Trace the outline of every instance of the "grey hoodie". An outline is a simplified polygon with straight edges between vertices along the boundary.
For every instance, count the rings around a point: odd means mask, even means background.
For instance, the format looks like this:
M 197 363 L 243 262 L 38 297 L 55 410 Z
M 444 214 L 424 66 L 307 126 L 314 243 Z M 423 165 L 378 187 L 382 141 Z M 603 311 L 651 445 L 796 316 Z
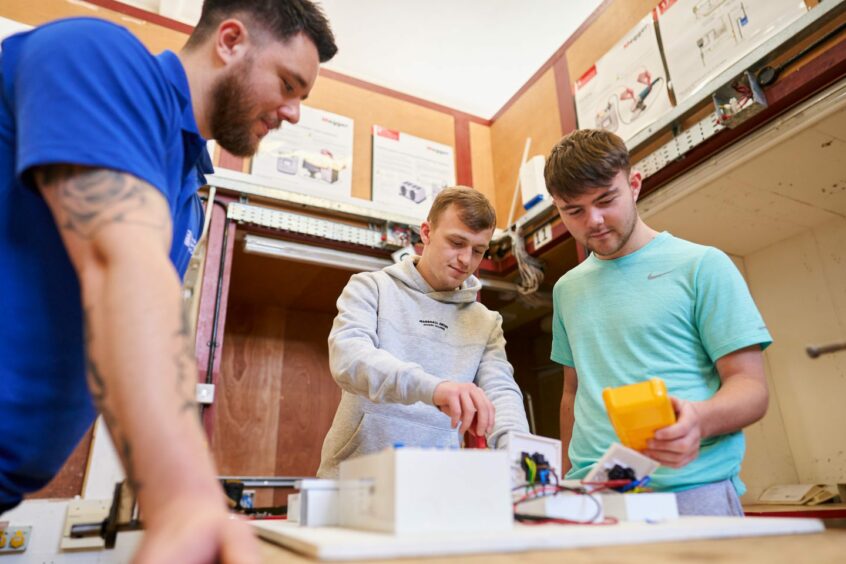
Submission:
M 506 358 L 501 316 L 475 300 L 482 283 L 471 275 L 458 290 L 434 291 L 414 267 L 419 257 L 408 257 L 403 261 L 377 272 L 362 273 L 352 276 L 337 302 L 338 313 L 329 336 L 329 357 L 331 374 L 342 389 L 342 397 L 332 425 L 324 441 L 318 477 L 336 478 L 340 461 L 350 457 L 376 452 L 397 442 L 410 446 L 455 447 L 459 445 L 458 431 L 450 427 L 450 419 L 432 404 L 435 386 L 443 381 L 474 382 L 484 391 L 496 409 L 495 425 L 488 444 L 495 445 L 507 430 L 529 432 L 521 393 L 513 378 L 513 370 Z

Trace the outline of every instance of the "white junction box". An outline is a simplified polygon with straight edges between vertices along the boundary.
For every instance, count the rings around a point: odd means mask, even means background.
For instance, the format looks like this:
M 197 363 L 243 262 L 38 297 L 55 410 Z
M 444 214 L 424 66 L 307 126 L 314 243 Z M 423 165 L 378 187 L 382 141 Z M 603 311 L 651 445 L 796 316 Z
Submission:
M 543 455 L 549 463 L 551 468 L 560 480 L 564 480 L 561 474 L 562 448 L 560 440 L 521 432 L 509 431 L 507 435 L 507 451 L 511 469 L 512 485 L 517 486 L 524 484 L 526 480 L 525 473 L 521 468 L 520 464 L 522 453 Z
M 547 192 L 544 175 L 544 171 L 545 159 L 543 155 L 537 155 L 527 160 L 521 167 L 519 174 L 523 207 L 528 210 L 535 205 L 547 197 Z
M 399 534 L 483 532 L 511 531 L 513 525 L 509 461 L 507 452 L 477 449 L 455 450 L 412 448 L 393 448 L 340 462 L 340 525 L 344 527 L 387 532 Z
M 635 471 L 635 476 L 640 479 L 646 476 L 650 476 L 660 465 L 658 462 L 646 456 L 639 452 L 618 443 L 613 443 L 610 447 L 595 465 L 585 478 L 585 482 L 603 482 L 609 480 L 608 472 L 616 465 L 630 468 Z
M 298 523 L 302 526 L 316 527 L 337 526 L 340 520 L 339 513 L 339 486 L 337 480 L 307 479 L 295 481 L 295 486 L 299 491 L 288 496 L 288 521 Z
M 613 493 L 603 493 L 601 497 L 606 517 L 615 518 L 619 521 L 639 521 L 654 522 L 675 519 L 679 518 L 676 496 L 672 493 L 651 493 L 621 494 Z
M 517 512 L 522 515 L 528 515 L 545 518 L 562 519 L 584 523 L 601 522 L 605 516 L 602 497 L 598 495 L 591 496 L 565 492 L 561 492 L 555 495 L 548 495 L 520 503 L 517 507 Z

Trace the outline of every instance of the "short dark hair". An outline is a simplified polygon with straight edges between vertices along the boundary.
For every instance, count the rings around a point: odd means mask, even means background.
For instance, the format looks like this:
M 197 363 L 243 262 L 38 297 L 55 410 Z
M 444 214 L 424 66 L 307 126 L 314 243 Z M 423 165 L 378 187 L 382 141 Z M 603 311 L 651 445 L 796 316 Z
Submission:
M 278 40 L 286 41 L 300 33 L 304 33 L 316 46 L 321 64 L 329 60 L 337 53 L 334 35 L 323 11 L 319 6 L 308 0 L 205 0 L 203 6 L 200 18 L 186 44 L 186 48 L 190 49 L 202 43 L 217 27 L 226 18 L 239 16 L 248 18 L 247 25 L 261 26 Z
M 433 202 L 427 218 L 434 228 L 439 218 L 451 205 L 455 205 L 460 219 L 467 227 L 476 232 L 492 229 L 496 224 L 496 214 L 494 208 L 484 194 L 472 188 L 464 186 L 457 186 L 444 189 L 438 193 Z
M 545 183 L 550 194 L 566 200 L 579 196 L 591 188 L 610 186 L 617 175 L 622 170 L 627 176 L 631 170 L 628 150 L 623 140 L 618 136 L 606 130 L 592 130 L 587 129 L 574 131 L 564 137 L 555 145 L 546 161 L 544 172 Z

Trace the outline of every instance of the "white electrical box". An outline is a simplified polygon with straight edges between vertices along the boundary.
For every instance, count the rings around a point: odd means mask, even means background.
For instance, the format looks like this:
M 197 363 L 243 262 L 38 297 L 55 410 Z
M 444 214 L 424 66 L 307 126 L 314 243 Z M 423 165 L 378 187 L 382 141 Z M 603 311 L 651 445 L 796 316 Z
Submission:
M 513 524 L 509 460 L 506 452 L 480 449 L 453 450 L 412 448 L 391 448 L 380 452 L 343 461 L 340 465 L 340 525 L 344 527 L 402 534 L 511 531 Z
M 560 440 L 521 432 L 509 431 L 507 435 L 507 452 L 511 470 L 512 488 L 526 483 L 525 473 L 521 466 L 522 453 L 543 455 L 549 463 L 550 467 L 561 481 L 563 477 L 561 473 L 562 449 Z
M 601 496 L 597 495 L 592 496 L 566 492 L 560 492 L 555 495 L 548 495 L 520 503 L 517 507 L 516 512 L 522 515 L 529 515 L 544 518 L 561 519 L 583 523 L 592 523 L 601 522 L 604 518 L 604 510 Z
M 611 492 L 601 494 L 602 502 L 606 517 L 615 518 L 619 521 L 641 521 L 654 522 L 679 518 L 676 496 L 674 493 L 649 493 L 623 494 Z
M 631 468 L 634 472 L 637 479 L 649 476 L 655 472 L 660 465 L 658 462 L 646 456 L 639 452 L 618 443 L 612 443 L 611 446 L 594 466 L 585 478 L 585 482 L 603 482 L 610 479 L 608 475 L 609 471 L 616 465 Z
M 318 479 L 303 479 L 295 482 L 295 487 L 299 492 L 288 495 L 288 509 L 287 514 L 289 522 L 298 523 L 302 526 L 317 527 L 337 526 L 340 521 L 339 494 L 339 484 L 338 480 Z
M 521 167 L 519 177 L 520 175 L 521 194 L 524 209 L 529 209 L 547 197 L 547 190 L 545 182 L 544 173 L 545 159 L 543 155 L 536 155 L 525 162 Z

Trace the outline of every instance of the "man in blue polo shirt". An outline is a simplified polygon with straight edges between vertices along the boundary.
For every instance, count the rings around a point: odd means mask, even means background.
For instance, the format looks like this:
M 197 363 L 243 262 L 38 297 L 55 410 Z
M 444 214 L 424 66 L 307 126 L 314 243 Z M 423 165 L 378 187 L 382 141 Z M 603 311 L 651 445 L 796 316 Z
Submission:
M 297 123 L 300 104 L 314 85 L 319 65 L 337 51 L 324 13 L 307 0 L 268 1 L 207 0 L 198 24 L 182 52 L 153 56 L 124 28 L 92 18 L 54 22 L 4 40 L 0 57 L 0 310 L 0 497 L 0 513 L 18 504 L 23 494 L 38 489 L 51 479 L 99 412 L 103 414 L 140 503 L 147 531 L 137 560 L 147 562 L 257 562 L 256 546 L 246 525 L 230 523 L 193 402 L 196 373 L 189 330 L 180 309 L 180 281 L 201 231 L 202 211 L 197 194 L 209 165 L 204 139 L 213 138 L 234 155 L 253 155 L 262 137 L 285 121 Z
M 641 186 L 640 173 L 631 170 L 627 148 L 621 139 L 608 131 L 581 130 L 564 137 L 552 150 L 545 168 L 546 184 L 566 228 L 576 240 L 593 252 L 584 262 L 565 274 L 555 285 L 552 359 L 564 366 L 564 390 L 561 406 L 561 439 L 568 447 L 562 463 L 569 479 L 584 478 L 616 437 L 602 402 L 602 389 L 660 377 L 666 382 L 678 422 L 657 432 L 645 453 L 664 465 L 653 475 L 651 485 L 659 490 L 676 492 L 680 514 L 743 515 L 738 499 L 745 489 L 738 476 L 745 448 L 742 428 L 764 417 L 769 399 L 761 352 L 772 340 L 742 278 L 728 256 L 715 248 L 694 244 L 651 229 L 638 216 L 636 202 Z

